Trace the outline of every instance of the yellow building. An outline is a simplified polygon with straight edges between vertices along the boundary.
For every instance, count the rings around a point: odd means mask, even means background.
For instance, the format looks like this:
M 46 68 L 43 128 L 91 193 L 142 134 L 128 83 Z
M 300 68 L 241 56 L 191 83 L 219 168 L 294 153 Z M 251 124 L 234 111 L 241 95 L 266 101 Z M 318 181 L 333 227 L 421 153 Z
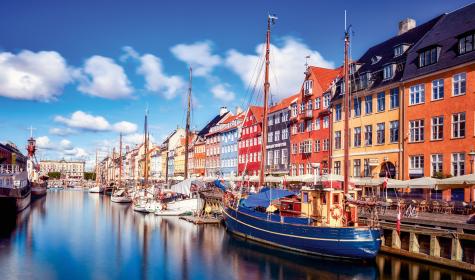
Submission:
M 181 138 L 179 144 L 175 149 L 174 158 L 174 176 L 184 176 L 185 174 L 185 138 Z M 189 138 L 189 146 L 191 146 L 196 136 L 197 135 L 191 134 Z M 193 159 L 189 158 L 189 162 Z
M 349 175 L 355 177 L 365 176 L 374 178 L 387 176 L 391 178 L 402 179 L 401 161 L 402 157 L 402 141 L 405 136 L 400 132 L 403 131 L 402 112 L 400 108 L 404 106 L 402 102 L 403 89 L 401 80 L 404 72 L 408 50 L 418 42 L 432 27 L 438 21 L 432 20 L 416 27 L 415 21 L 411 19 L 405 19 L 399 23 L 399 31 L 397 35 L 383 42 L 368 49 L 358 61 L 351 64 L 349 71 L 351 84 L 349 134 Z M 333 87 L 332 114 L 332 165 L 334 173 L 343 174 L 344 117 L 344 111 L 341 81 Z

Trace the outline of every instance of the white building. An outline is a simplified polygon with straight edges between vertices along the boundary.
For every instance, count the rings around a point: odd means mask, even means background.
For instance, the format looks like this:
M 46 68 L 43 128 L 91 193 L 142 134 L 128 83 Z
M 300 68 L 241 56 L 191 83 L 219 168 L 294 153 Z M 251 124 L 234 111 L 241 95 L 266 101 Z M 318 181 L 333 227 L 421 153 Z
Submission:
M 47 174 L 50 172 L 57 172 L 61 173 L 61 177 L 67 179 L 84 179 L 85 161 L 67 161 L 63 159 L 61 160 L 44 160 L 40 161 L 40 174 Z

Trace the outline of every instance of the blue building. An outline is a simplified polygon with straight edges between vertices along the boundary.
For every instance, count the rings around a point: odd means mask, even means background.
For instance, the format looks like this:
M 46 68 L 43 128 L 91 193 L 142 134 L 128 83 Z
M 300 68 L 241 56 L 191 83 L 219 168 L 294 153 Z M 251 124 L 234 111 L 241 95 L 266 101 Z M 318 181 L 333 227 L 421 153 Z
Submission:
M 244 118 L 243 112 L 235 114 L 237 115 L 230 117 L 221 124 L 220 125 L 221 132 L 220 133 L 220 151 L 221 149 L 220 158 L 220 167 L 221 175 L 225 177 L 233 176 L 237 176 L 238 172 L 238 140 L 239 130 L 241 126 L 242 122 Z

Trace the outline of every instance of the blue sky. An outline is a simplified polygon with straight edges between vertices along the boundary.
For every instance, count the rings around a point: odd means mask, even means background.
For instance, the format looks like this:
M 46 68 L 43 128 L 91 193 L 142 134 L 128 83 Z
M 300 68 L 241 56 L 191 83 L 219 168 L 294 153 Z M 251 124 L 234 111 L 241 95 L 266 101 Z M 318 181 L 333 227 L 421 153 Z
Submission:
M 311 55 L 310 64 L 328 67 L 338 66 L 342 62 L 343 16 L 345 8 L 355 32 L 352 41 L 352 57 L 357 58 L 369 47 L 396 34 L 398 21 L 410 16 L 420 24 L 442 13 L 451 11 L 472 2 L 459 0 L 447 1 L 221 1 L 88 1 L 30 1 L 17 0 L 0 2 L 0 141 L 11 140 L 23 148 L 29 133 L 26 128 L 33 124 L 35 137 L 40 138 L 40 158 L 82 158 L 92 162 L 95 148 L 100 148 L 102 155 L 116 143 L 119 131 L 125 132 L 128 144 L 138 143 L 143 129 L 143 113 L 149 106 L 152 137 L 158 142 L 176 126 L 183 126 L 185 118 L 184 103 L 188 79 L 188 64 L 194 67 L 193 93 L 195 99 L 191 125 L 199 130 L 223 105 L 234 111 L 236 106 L 247 107 L 250 93 L 247 86 L 256 80 L 251 78 L 265 38 L 266 18 L 269 11 L 280 17 L 272 33 L 271 90 L 275 101 L 298 90 L 303 76 L 305 56 Z

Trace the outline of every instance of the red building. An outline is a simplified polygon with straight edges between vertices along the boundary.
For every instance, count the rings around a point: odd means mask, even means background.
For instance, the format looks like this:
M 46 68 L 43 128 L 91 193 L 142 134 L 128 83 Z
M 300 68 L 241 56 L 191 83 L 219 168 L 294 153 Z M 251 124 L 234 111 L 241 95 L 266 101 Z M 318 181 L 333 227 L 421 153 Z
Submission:
M 314 167 L 318 174 L 323 174 L 328 173 L 330 148 L 330 110 L 331 88 L 333 83 L 341 73 L 341 68 L 335 69 L 329 69 L 311 66 L 307 68 L 305 79 L 297 98 L 291 102 L 290 128 L 290 175 L 295 176 L 309 174 L 314 174 Z
M 238 148 L 238 174 L 241 175 L 244 173 L 251 176 L 259 174 L 260 164 L 261 159 L 262 131 L 263 107 L 254 106 L 250 106 L 245 113 L 245 118 L 243 122 L 241 133 L 239 137 Z

